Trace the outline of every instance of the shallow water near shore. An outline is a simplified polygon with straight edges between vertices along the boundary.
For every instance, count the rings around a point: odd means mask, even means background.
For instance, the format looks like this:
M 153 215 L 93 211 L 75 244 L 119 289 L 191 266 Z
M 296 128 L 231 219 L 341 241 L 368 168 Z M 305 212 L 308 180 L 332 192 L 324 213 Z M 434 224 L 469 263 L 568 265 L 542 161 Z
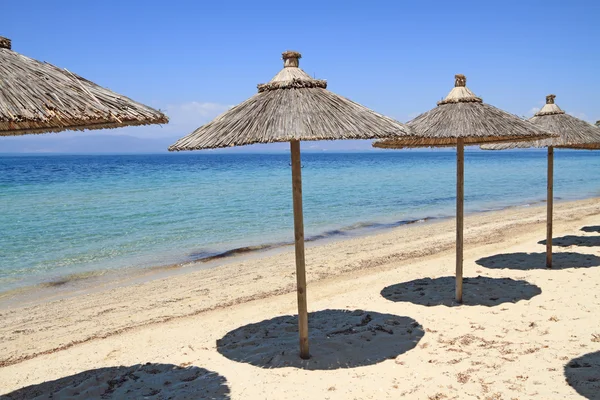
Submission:
M 4 232 L 0 239 L 0 292 L 36 285 L 60 286 L 66 282 L 103 276 L 106 272 L 185 264 L 204 259 L 208 266 L 224 257 L 273 249 L 290 243 L 293 238 L 289 154 L 230 154 L 195 153 L 155 155 L 0 156 L 0 224 Z M 304 214 L 307 239 L 315 241 L 361 235 L 421 220 L 454 216 L 455 152 L 400 152 L 390 151 L 379 153 L 303 153 Z M 468 213 L 543 202 L 546 191 L 546 151 L 475 152 L 465 154 L 465 208 Z M 555 196 L 565 200 L 593 197 L 600 193 L 600 157 L 590 151 L 555 151 Z

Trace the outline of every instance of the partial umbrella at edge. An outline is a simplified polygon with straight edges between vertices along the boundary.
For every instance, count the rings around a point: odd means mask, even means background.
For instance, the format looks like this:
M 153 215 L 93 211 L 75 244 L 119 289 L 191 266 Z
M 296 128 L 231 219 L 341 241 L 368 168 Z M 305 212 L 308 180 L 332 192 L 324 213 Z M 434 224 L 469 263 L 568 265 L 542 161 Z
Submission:
M 326 81 L 312 78 L 299 67 L 300 52 L 287 51 L 282 54 L 285 67 L 268 83 L 258 85 L 258 93 L 181 139 L 168 148 L 172 151 L 208 149 L 215 148 L 248 145 L 257 143 L 290 142 L 292 174 L 298 305 L 300 347 L 300 357 L 309 358 L 303 221 L 300 151 L 300 141 L 389 138 L 400 138 L 410 135 L 410 129 L 397 121 L 377 113 L 357 103 L 328 91 Z
M 113 128 L 136 125 L 167 124 L 169 119 L 161 112 L 104 88 L 71 72 L 48 63 L 38 61 L 13 51 L 10 40 L 0 35 L 0 136 L 8 136 L 77 130 Z
M 600 128 L 582 120 L 565 113 L 555 102 L 556 95 L 551 94 L 546 97 L 546 103 L 543 108 L 534 115 L 529 121 L 551 132 L 556 133 L 557 137 L 533 141 L 510 143 L 488 144 L 480 147 L 485 150 L 498 150 L 535 147 L 540 148 L 547 147 L 548 151 L 547 180 L 547 217 L 546 268 L 552 268 L 552 240 L 553 206 L 553 180 L 554 158 L 554 148 L 592 149 L 600 149 Z
M 545 138 L 553 135 L 533 124 L 485 103 L 466 87 L 466 77 L 458 73 L 455 77 L 455 86 L 444 100 L 438 102 L 437 107 L 416 117 L 406 124 L 417 138 L 388 139 L 374 142 L 373 147 L 395 149 L 421 147 L 457 147 L 457 216 L 456 239 L 456 302 L 462 302 L 463 251 L 464 177 L 464 145 L 479 144 L 489 142 L 528 140 Z

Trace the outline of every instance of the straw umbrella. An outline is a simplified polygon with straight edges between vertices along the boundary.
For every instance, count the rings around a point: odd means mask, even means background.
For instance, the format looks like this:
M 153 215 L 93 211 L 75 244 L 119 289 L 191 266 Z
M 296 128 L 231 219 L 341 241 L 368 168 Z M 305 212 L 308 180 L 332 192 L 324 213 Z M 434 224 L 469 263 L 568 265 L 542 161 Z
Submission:
M 300 52 L 287 51 L 282 54 L 285 67 L 268 83 L 258 85 L 258 93 L 178 141 L 168 149 L 172 151 L 206 149 L 246 145 L 258 143 L 290 142 L 292 175 L 294 223 L 300 346 L 300 354 L 302 358 L 309 358 L 304 242 L 300 146 L 300 141 L 402 137 L 409 134 L 409 129 L 402 124 L 345 98 L 328 91 L 326 81 L 313 79 L 299 67 Z
M 160 112 L 95 84 L 65 69 L 29 58 L 12 50 L 10 40 L 0 36 L 0 136 L 36 134 L 74 130 L 114 128 L 126 126 L 168 123 L 168 118 Z
M 444 100 L 437 103 L 437 107 L 416 117 L 407 124 L 419 139 L 392 139 L 374 142 L 373 147 L 396 149 L 419 147 L 457 147 L 457 192 L 456 261 L 456 301 L 462 303 L 463 256 L 464 166 L 464 145 L 513 140 L 522 140 L 542 138 L 550 136 L 542 129 L 533 124 L 485 103 L 466 87 L 466 79 L 465 75 L 457 74 L 455 78 L 455 86 Z
M 546 130 L 556 133 L 558 137 L 528 142 L 493 144 L 481 146 L 484 150 L 498 150 L 518 148 L 539 147 L 537 148 L 547 147 L 548 154 L 547 167 L 547 228 L 546 251 L 546 268 L 552 268 L 552 235 L 553 201 L 553 188 L 554 148 L 596 149 L 600 149 L 600 129 L 584 121 L 567 114 L 555 104 L 555 95 L 551 94 L 546 97 L 546 103 L 543 108 L 528 120 Z

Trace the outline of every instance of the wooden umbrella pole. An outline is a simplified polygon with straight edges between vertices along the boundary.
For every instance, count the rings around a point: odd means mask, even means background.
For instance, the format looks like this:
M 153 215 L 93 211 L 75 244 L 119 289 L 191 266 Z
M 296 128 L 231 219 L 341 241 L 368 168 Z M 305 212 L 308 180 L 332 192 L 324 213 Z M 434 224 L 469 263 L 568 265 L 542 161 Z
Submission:
M 458 303 L 462 303 L 463 291 L 463 222 L 464 200 L 464 140 L 460 137 L 457 141 L 457 169 L 456 218 L 456 300 Z
M 553 205 L 553 156 L 554 150 L 552 146 L 548 146 L 548 150 L 547 183 L 547 227 L 546 250 L 546 268 L 552 268 L 552 243 Z
M 302 195 L 301 161 L 300 150 L 300 143 L 297 139 L 290 142 L 292 173 L 293 203 L 294 219 L 295 247 L 297 285 L 298 313 L 298 318 L 300 349 L 300 357 L 303 359 L 309 359 L 308 326 L 306 287 L 305 258 Z

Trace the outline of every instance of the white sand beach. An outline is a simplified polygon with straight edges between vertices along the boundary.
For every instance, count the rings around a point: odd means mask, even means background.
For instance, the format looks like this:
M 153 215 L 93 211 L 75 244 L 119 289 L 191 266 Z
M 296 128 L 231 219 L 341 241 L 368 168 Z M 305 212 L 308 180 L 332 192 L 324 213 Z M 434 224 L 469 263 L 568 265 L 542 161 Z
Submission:
M 523 207 L 471 215 L 465 218 L 464 305 L 454 304 L 454 220 L 407 225 L 369 236 L 314 245 L 306 248 L 311 359 L 303 362 L 297 355 L 295 272 L 293 248 L 260 257 L 223 259 L 222 266 L 179 274 L 138 284 L 79 294 L 58 300 L 34 302 L 20 306 L 0 306 L 0 394 L 12 398 L 76 398 L 111 398 L 306 399 L 600 399 L 600 198 L 555 204 L 554 235 L 556 240 L 553 270 L 545 269 L 545 206 Z

